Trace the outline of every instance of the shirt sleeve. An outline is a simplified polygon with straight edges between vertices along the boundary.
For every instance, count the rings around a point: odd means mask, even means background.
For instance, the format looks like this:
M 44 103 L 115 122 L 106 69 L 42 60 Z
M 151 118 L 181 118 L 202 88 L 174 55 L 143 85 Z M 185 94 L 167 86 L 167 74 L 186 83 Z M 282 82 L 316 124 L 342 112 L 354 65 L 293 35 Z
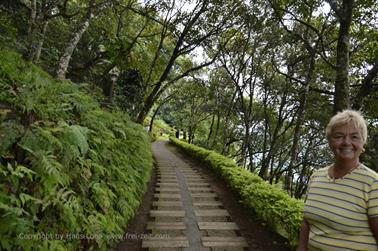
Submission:
M 371 217 L 378 217 L 378 179 L 376 178 L 373 183 L 371 187 L 371 189 L 369 193 L 368 208 L 368 216 Z

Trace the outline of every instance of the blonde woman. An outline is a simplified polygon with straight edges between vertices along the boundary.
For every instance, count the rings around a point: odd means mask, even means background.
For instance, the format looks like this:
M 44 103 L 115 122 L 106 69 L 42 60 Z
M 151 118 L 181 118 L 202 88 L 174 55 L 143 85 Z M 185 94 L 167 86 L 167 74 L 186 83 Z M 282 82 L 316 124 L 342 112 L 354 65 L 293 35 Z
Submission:
M 345 110 L 332 117 L 326 128 L 326 136 L 334 156 L 334 163 L 315 172 L 310 179 L 307 197 L 304 210 L 304 218 L 300 234 L 299 251 L 316 250 L 333 251 L 337 250 L 378 251 L 378 174 L 359 162 L 359 156 L 364 151 L 363 147 L 367 140 L 367 127 L 365 121 L 359 112 L 351 110 Z

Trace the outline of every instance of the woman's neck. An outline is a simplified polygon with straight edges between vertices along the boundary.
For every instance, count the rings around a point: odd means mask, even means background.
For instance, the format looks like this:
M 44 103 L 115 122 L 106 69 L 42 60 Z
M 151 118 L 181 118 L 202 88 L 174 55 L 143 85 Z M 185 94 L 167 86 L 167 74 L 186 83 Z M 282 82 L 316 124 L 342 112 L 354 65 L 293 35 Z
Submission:
M 356 169 L 360 164 L 359 159 L 358 159 L 351 161 L 350 160 L 346 161 L 336 159 L 335 161 L 334 168 L 337 170 L 343 170 L 348 171 Z
M 335 179 L 341 178 L 347 174 L 352 172 L 353 170 L 357 169 L 360 165 L 359 159 L 358 159 L 354 161 L 346 161 L 336 160 L 333 166 L 329 169 L 329 176 Z

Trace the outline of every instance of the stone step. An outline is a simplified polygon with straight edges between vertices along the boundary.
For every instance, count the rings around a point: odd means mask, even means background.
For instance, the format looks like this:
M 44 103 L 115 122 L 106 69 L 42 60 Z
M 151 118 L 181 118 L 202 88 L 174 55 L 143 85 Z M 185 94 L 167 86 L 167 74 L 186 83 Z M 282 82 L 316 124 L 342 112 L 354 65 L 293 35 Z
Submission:
M 174 183 L 178 184 L 178 181 L 173 179 L 157 179 L 157 183 Z
M 178 182 L 158 182 L 157 181 L 156 186 L 165 186 L 178 187 Z
M 214 193 L 191 193 L 191 196 L 194 198 L 214 198 L 218 196 Z
M 209 187 L 211 186 L 207 183 L 203 182 L 197 182 L 195 183 L 191 182 L 187 182 L 187 185 L 190 187 Z
M 170 178 L 164 177 L 157 177 L 157 180 L 161 182 L 164 181 L 177 181 L 177 178 L 175 177 Z
M 182 248 L 189 247 L 189 242 L 186 236 L 179 236 L 178 237 L 162 238 L 152 238 L 144 239 L 142 242 L 142 248 Z
M 222 203 L 218 201 L 208 201 L 206 202 L 194 202 L 193 205 L 196 206 L 222 206 Z
M 214 209 L 210 210 L 194 210 L 197 217 L 205 217 L 212 216 L 216 217 L 221 216 L 230 216 L 227 210 L 221 209 Z
M 158 180 L 159 179 L 164 178 L 176 178 L 176 175 L 168 175 L 165 174 L 161 175 L 157 175 Z
M 198 226 L 200 230 L 239 230 L 239 227 L 233 222 L 198 222 Z
M 155 189 L 156 191 L 165 192 L 178 192 L 181 190 L 177 188 L 167 187 L 156 187 Z
M 156 198 L 160 198 L 175 199 L 181 199 L 181 195 L 179 194 L 172 194 L 164 193 L 160 194 L 161 193 L 157 194 L 154 194 L 154 197 Z
M 201 237 L 202 242 L 203 246 L 208 247 L 248 247 L 248 243 L 246 241 L 244 237 L 209 237 L 203 236 L 205 237 Z
M 194 182 L 194 181 L 198 182 L 203 181 L 207 181 L 207 179 L 206 178 L 198 177 L 187 177 L 189 178 L 184 178 L 189 182 Z
M 154 206 L 162 206 L 167 207 L 171 206 L 174 207 L 183 206 L 182 202 L 180 201 L 153 201 L 152 204 Z
M 185 217 L 185 211 L 179 210 L 150 210 L 149 214 L 150 214 L 151 217 Z
M 148 222 L 147 225 L 147 229 L 152 230 L 185 230 L 186 228 L 184 222 Z
M 211 187 L 189 187 L 189 189 L 188 187 L 189 191 L 194 192 L 209 192 L 213 191 Z
M 157 181 L 155 182 L 160 183 L 167 183 L 174 184 L 178 185 L 178 180 L 176 179 L 157 179 Z

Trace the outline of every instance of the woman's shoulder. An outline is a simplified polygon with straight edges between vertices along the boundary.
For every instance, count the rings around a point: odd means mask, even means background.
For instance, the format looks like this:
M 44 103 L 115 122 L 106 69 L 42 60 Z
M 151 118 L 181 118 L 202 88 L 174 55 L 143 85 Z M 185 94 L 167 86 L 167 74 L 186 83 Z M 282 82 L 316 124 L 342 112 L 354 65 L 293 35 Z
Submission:
M 358 173 L 361 175 L 363 175 L 370 178 L 374 180 L 378 180 L 378 173 L 375 171 L 366 166 L 367 165 L 361 164 L 359 168 L 358 169 Z
M 327 175 L 328 173 L 328 169 L 329 169 L 331 165 L 328 165 L 328 166 L 320 168 L 315 170 L 312 175 L 313 177 Z

